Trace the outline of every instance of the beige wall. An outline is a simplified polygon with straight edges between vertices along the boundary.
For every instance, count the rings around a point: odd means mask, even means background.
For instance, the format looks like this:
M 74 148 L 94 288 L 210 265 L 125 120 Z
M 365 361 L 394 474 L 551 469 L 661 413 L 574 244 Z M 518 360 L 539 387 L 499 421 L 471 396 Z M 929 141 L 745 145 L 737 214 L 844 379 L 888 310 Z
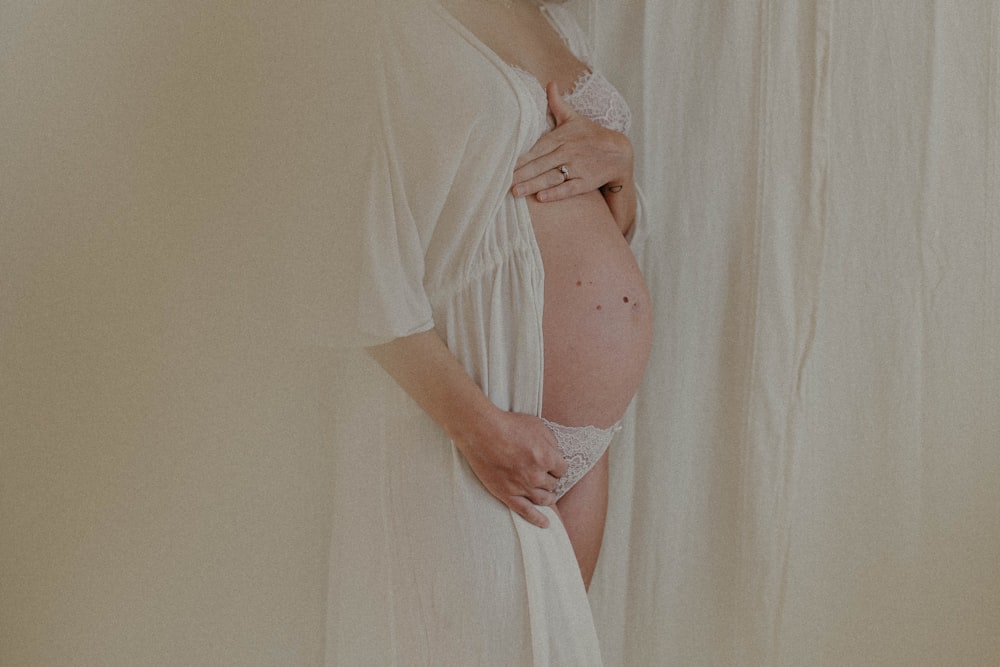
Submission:
M 322 664 L 331 472 L 325 433 L 328 353 L 288 346 L 283 307 L 297 290 L 285 280 L 290 229 L 305 227 L 314 259 L 332 242 L 337 200 L 346 194 L 337 167 L 344 158 L 343 105 L 352 68 L 343 56 L 345 17 L 334 2 L 285 7 L 285 3 L 58 1 L 0 3 L 0 257 L 0 665 L 187 665 Z

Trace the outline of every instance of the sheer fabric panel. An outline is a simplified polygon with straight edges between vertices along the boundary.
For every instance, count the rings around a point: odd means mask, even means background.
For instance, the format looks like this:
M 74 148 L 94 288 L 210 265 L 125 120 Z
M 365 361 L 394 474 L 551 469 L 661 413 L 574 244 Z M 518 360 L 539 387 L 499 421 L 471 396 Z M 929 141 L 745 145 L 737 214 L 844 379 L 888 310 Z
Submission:
M 646 248 L 647 271 L 657 302 L 657 348 L 635 412 L 634 449 L 613 452 L 614 492 L 608 540 L 592 594 L 607 664 L 845 665 L 850 664 L 991 664 L 1000 660 L 1000 586 L 995 556 L 1000 550 L 1000 413 L 996 397 L 1000 382 L 1000 298 L 996 236 L 1000 229 L 999 2 L 642 2 L 619 5 L 598 2 L 581 9 L 595 31 L 598 55 L 636 110 L 638 171 L 662 226 Z

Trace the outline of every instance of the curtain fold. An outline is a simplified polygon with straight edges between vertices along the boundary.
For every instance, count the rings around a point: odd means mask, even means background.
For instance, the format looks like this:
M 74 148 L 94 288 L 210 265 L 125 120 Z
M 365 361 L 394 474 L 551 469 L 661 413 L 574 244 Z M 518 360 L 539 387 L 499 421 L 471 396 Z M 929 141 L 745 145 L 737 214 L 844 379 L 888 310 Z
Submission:
M 613 500 L 606 553 L 592 591 L 607 664 L 845 665 L 850 664 L 991 664 L 1000 659 L 1000 569 L 992 555 L 1000 551 L 1000 428 L 997 393 L 1000 383 L 997 190 L 997 2 L 769 2 L 590 4 L 599 56 L 636 108 L 638 171 L 662 226 L 646 249 L 647 275 L 656 298 L 658 341 L 635 412 L 634 447 L 613 458 Z

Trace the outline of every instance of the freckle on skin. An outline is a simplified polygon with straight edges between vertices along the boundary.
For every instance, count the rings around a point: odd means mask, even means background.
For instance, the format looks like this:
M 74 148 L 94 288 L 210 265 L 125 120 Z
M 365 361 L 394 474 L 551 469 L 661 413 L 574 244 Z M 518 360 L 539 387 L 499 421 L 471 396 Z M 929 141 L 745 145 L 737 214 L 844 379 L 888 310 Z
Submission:
M 630 302 L 629 301 L 628 295 L 623 297 L 623 302 L 626 303 Z
M 582 281 L 578 280 L 576 282 L 576 286 L 580 286 L 582 285 Z
M 602 310 L 602 306 L 601 305 L 597 305 L 595 309 L 599 311 Z

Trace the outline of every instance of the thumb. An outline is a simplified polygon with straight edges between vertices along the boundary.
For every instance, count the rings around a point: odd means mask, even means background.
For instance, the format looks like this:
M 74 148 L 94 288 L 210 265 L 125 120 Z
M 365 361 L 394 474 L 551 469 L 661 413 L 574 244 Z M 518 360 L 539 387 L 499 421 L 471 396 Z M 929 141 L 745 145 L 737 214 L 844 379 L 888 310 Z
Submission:
M 558 127 L 569 120 L 575 115 L 575 111 L 571 105 L 564 99 L 560 93 L 556 82 L 550 81 L 546 87 L 549 107 Z

